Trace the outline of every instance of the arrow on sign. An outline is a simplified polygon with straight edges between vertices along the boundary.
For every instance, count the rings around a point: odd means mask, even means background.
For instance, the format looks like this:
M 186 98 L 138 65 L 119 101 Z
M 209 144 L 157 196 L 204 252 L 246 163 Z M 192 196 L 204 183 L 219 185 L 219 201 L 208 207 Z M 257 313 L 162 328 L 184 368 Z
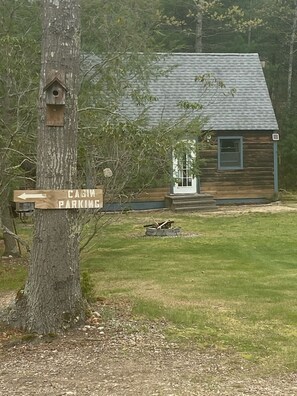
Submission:
M 23 200 L 36 199 L 42 199 L 47 197 L 47 195 L 46 194 L 38 193 L 32 194 L 26 193 L 24 193 L 20 195 L 17 197 Z

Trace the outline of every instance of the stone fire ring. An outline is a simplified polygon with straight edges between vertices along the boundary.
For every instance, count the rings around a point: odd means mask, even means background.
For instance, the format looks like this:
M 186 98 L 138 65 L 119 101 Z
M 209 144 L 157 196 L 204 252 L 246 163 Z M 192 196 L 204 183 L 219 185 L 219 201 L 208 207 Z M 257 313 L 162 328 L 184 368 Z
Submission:
M 179 235 L 180 231 L 181 231 L 180 228 L 162 228 L 148 227 L 147 226 L 145 235 L 148 236 L 175 236 Z

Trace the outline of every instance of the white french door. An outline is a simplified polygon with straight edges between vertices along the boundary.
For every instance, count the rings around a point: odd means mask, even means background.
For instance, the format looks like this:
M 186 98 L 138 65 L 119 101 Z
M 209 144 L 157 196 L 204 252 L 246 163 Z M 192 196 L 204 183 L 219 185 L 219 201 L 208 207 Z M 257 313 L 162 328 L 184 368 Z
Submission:
M 193 176 L 192 171 L 192 164 L 195 157 L 194 151 L 190 153 L 186 148 L 184 153 L 179 153 L 178 157 L 173 154 L 173 175 L 174 179 L 173 194 L 193 194 L 197 192 L 197 178 Z

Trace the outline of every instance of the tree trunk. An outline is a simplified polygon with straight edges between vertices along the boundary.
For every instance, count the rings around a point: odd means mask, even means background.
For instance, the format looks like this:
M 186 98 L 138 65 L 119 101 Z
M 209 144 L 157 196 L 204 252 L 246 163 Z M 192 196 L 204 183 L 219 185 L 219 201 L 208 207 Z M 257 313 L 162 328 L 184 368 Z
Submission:
M 252 33 L 252 27 L 250 24 L 248 27 L 247 37 L 247 41 L 248 49 L 250 50 L 251 45 Z M 252 19 L 252 11 L 253 7 L 252 0 L 250 0 L 249 3 L 249 18 Z
M 195 52 L 198 53 L 202 53 L 203 49 L 203 12 L 201 2 L 201 0 L 197 0 L 199 1 L 196 4 L 196 17 L 195 40 Z
M 9 189 L 8 185 L 4 185 L 3 178 L 0 182 L 0 231 L 4 226 L 14 233 L 13 220 L 11 216 L 9 204 Z M 7 233 L 3 231 L 4 249 L 3 257 L 20 257 L 20 251 L 16 240 L 12 236 Z M 0 178 L 4 173 L 4 164 L 0 161 Z
M 248 28 L 248 44 L 247 42 L 248 46 L 249 51 L 250 50 L 251 44 L 252 32 L 252 28 L 250 25 Z
M 21 256 L 19 246 L 15 238 L 11 235 L 3 231 L 4 247 L 4 252 L 2 256 L 3 257 L 10 258 L 15 257 L 19 257 Z M 3 226 L 7 228 L 14 233 L 15 231 L 14 226 L 13 219 L 11 215 L 8 199 L 4 199 L 7 197 L 2 196 L 2 200 L 1 204 L 0 213 L 1 218 L 0 225 L 2 229 L 1 222 Z
M 288 78 L 288 82 L 287 87 L 288 85 L 287 92 L 287 107 L 290 112 L 291 107 L 292 93 L 292 80 L 293 72 L 294 52 L 294 46 L 296 37 L 297 21 L 297 1 L 295 0 L 294 3 L 294 13 L 292 27 L 290 43 L 289 48 L 289 57 Z
M 37 144 L 37 189 L 73 189 L 76 182 L 77 154 L 77 99 L 79 79 L 80 33 L 79 8 L 79 0 L 43 0 L 42 4 L 43 32 L 39 111 L 39 126 Z M 28 277 L 24 290 L 19 293 L 15 308 L 11 315 L 11 322 L 20 327 L 32 332 L 43 334 L 55 333 L 66 326 L 70 326 L 84 317 L 84 309 L 80 285 L 79 262 L 79 229 L 76 210 L 36 210 L 35 217 L 35 230 L 33 240 L 32 254 Z M 56 75 L 66 88 L 64 122 L 63 126 L 48 126 L 46 119 L 47 109 L 45 88 Z

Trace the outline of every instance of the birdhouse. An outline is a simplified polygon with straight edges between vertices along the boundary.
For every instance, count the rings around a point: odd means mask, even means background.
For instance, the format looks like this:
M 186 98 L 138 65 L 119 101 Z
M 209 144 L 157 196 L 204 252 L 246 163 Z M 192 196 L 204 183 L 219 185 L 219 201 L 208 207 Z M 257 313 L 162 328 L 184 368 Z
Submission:
M 49 105 L 65 105 L 65 98 L 67 90 L 66 86 L 56 77 L 51 81 L 44 87 L 44 91 L 46 95 L 46 104 Z
M 64 119 L 65 101 L 67 89 L 65 85 L 61 81 L 58 77 L 54 77 L 44 88 L 45 95 L 46 109 L 46 126 L 64 126 Z

